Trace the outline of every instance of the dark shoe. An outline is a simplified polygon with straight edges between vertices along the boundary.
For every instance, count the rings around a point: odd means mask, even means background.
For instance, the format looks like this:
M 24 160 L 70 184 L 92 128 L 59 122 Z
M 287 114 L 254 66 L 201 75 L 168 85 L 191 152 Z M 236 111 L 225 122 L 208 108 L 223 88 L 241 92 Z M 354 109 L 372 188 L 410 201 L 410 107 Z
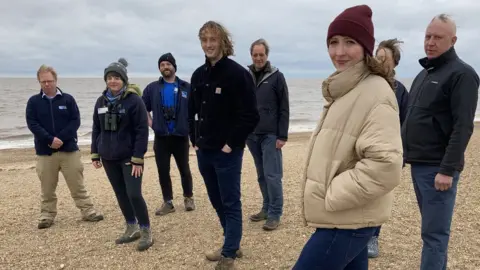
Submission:
M 164 202 L 160 208 L 156 210 L 155 215 L 160 216 L 162 216 L 171 213 L 175 212 L 175 207 L 174 209 L 173 203 L 165 202 L 165 204 Z
M 266 223 L 263 225 L 263 229 L 267 231 L 271 231 L 277 229 L 280 223 L 281 222 L 277 219 L 267 219 Z
M 117 244 L 123 244 L 132 242 L 138 240 L 140 237 L 140 232 L 138 224 L 127 224 L 125 232 L 114 242 Z
M 150 228 L 141 228 L 140 231 L 141 236 L 137 248 L 138 251 L 144 251 L 151 247 L 152 246 L 154 242 L 151 232 Z
M 220 261 L 222 257 L 222 253 L 221 255 L 222 249 L 219 249 L 214 251 L 208 252 L 205 254 L 207 259 L 210 261 Z M 238 251 L 237 249 L 236 256 L 238 258 L 242 258 L 243 256 L 243 252 L 241 248 Z
M 191 211 L 195 210 L 195 206 L 194 199 L 191 197 L 185 197 L 184 200 L 185 210 L 187 211 Z
M 265 220 L 267 220 L 267 213 L 263 212 L 265 211 L 261 211 L 258 213 L 250 216 L 249 219 L 253 222 L 257 222 Z
M 92 222 L 96 222 L 100 221 L 104 219 L 104 216 L 100 214 L 94 213 L 91 214 L 82 218 L 83 221 Z
M 215 270 L 233 270 L 235 269 L 234 264 L 235 260 L 232 258 L 227 258 L 222 256 L 220 260 L 218 262 L 215 268 Z
M 42 219 L 38 224 L 38 229 L 43 229 L 50 228 L 53 224 L 53 220 L 49 219 Z
M 377 258 L 379 255 L 378 238 L 377 236 L 373 236 L 370 240 L 368 244 L 368 257 L 371 258 Z

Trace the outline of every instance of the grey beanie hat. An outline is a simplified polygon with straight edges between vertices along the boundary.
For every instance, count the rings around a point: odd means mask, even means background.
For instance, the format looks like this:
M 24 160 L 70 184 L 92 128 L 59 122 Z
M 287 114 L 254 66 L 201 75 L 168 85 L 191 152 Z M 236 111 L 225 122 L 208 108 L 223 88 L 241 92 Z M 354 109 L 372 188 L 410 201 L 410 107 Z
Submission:
M 107 74 L 111 72 L 117 73 L 120 76 L 124 83 L 128 83 L 128 78 L 126 66 L 127 68 L 128 64 L 128 63 L 125 58 L 121 58 L 117 61 L 119 62 L 114 62 L 109 65 L 104 71 L 104 79 L 106 82 L 107 78 Z

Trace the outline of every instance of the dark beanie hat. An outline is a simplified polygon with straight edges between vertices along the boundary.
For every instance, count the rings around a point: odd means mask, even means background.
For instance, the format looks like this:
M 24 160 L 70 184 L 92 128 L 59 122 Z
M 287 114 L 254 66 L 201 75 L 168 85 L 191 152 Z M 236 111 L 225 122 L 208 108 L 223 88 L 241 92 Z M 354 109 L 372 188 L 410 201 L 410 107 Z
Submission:
M 173 66 L 175 69 L 176 72 L 177 68 L 177 67 L 175 59 L 171 53 L 166 53 L 159 58 L 158 62 L 158 66 L 160 66 L 160 63 L 164 61 L 170 62 Z
M 374 36 L 374 27 L 372 21 L 372 9 L 367 5 L 357 5 L 344 10 L 343 12 L 338 15 L 330 25 L 328 29 L 327 44 L 331 37 L 338 35 L 347 36 L 355 40 L 362 45 L 368 55 L 372 55 L 375 41 Z
M 128 83 L 128 78 L 127 71 L 126 67 L 128 66 L 128 62 L 123 58 L 121 58 L 117 61 L 119 62 L 114 62 L 109 65 L 104 71 L 104 79 L 106 82 L 107 78 L 107 74 L 111 72 L 115 73 L 120 76 L 120 77 L 124 83 Z

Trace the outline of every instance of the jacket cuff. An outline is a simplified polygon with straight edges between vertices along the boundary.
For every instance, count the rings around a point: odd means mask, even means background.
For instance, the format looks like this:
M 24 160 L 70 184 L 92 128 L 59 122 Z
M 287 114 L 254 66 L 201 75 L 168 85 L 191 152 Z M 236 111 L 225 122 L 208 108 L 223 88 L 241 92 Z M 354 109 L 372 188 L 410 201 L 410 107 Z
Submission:
M 288 141 L 288 137 L 284 136 L 278 136 L 277 134 L 277 139 L 279 140 L 286 141 L 284 142 Z
M 94 161 L 100 161 L 100 155 L 97 153 L 92 153 L 91 156 L 91 160 Z
M 455 169 L 451 168 L 444 167 L 440 167 L 439 171 L 438 173 L 449 176 L 453 177 L 454 173 L 455 173 Z
M 131 163 L 134 165 L 138 165 L 143 166 L 144 164 L 144 160 L 143 158 L 133 157 L 131 159 Z

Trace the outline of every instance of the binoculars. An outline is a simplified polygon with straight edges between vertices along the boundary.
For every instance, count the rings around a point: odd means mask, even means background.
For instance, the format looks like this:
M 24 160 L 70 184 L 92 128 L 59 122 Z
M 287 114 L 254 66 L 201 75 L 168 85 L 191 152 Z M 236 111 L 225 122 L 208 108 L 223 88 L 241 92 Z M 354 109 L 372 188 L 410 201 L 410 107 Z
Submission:
M 167 122 L 176 120 L 175 119 L 175 109 L 172 107 L 163 107 L 163 114 L 164 118 Z
M 107 112 L 106 114 L 105 112 L 105 130 L 108 131 L 117 131 L 119 119 L 120 119 L 119 115 L 116 113 Z

